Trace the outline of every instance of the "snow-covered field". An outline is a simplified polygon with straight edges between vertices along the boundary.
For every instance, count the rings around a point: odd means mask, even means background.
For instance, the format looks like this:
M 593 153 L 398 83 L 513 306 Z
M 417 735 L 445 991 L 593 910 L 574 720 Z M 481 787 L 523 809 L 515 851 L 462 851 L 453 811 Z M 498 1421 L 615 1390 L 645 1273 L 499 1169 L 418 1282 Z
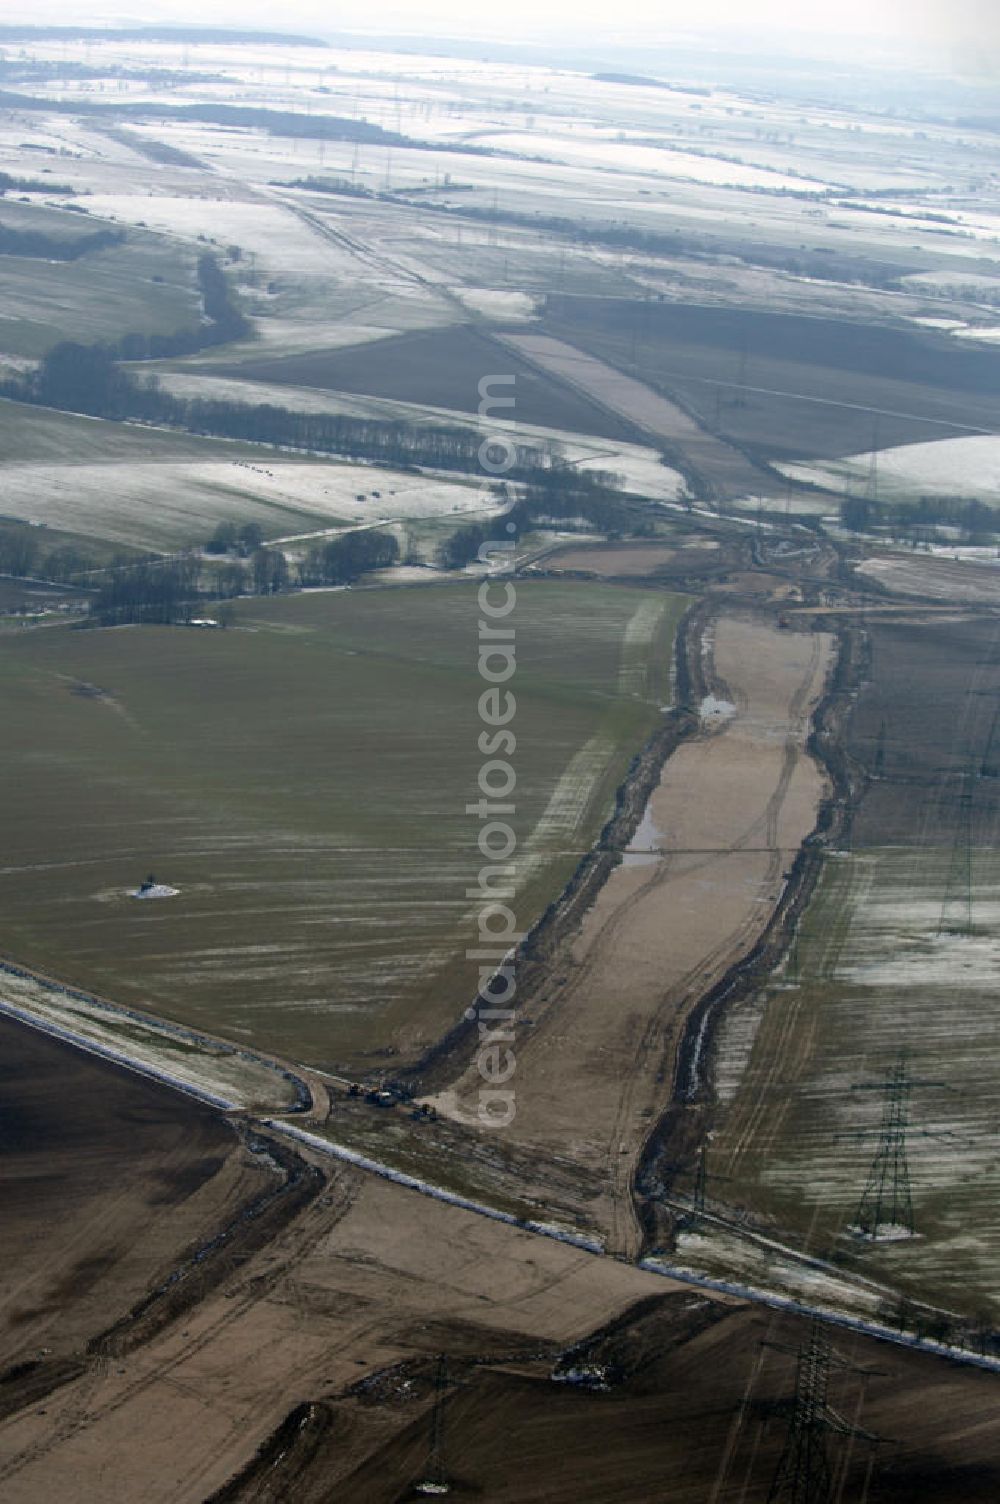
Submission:
M 232 190 L 213 191 L 211 180 L 201 180 L 188 196 L 169 195 L 151 187 L 146 197 L 133 193 L 90 195 L 87 206 L 92 214 L 133 224 L 141 222 L 152 229 L 192 240 L 205 236 L 225 247 L 236 244 L 247 255 L 260 260 L 259 269 L 254 262 L 248 269 L 271 275 L 341 278 L 353 268 L 356 258 L 348 248 L 333 243 L 278 204 L 234 196 Z
M 348 344 L 451 321 L 457 315 L 446 299 L 394 266 L 381 264 L 324 230 L 322 222 L 312 223 L 278 200 L 249 194 L 238 183 L 218 184 L 208 178 L 195 179 L 187 196 L 151 189 L 121 193 L 94 192 L 87 199 L 88 212 L 119 224 L 139 225 L 195 243 L 207 240 L 224 253 L 238 246 L 242 259 L 230 268 L 230 278 L 255 326 L 254 349 L 266 354 L 293 353 Z
M 938 270 L 908 274 L 900 279 L 902 284 L 911 291 L 924 291 L 938 296 L 957 295 L 975 298 L 981 296 L 1000 298 L 1000 275 L 976 273 L 959 268 L 954 270 Z
M 879 495 L 886 500 L 915 500 L 922 495 L 974 498 L 1000 506 L 1000 435 L 972 435 L 967 437 L 941 440 L 892 448 L 878 452 Z M 791 479 L 820 485 L 832 490 L 855 491 L 866 484 L 871 470 L 871 453 L 863 453 L 836 460 L 815 461 L 809 464 L 783 463 L 775 467 Z
M 471 429 L 478 428 L 477 420 L 468 413 L 374 397 L 173 370 L 161 374 L 162 387 L 185 398 L 225 399 L 243 403 L 271 403 L 301 412 L 338 414 L 421 423 L 431 420 Z M 524 443 L 541 448 L 555 447 L 562 458 L 582 469 L 609 472 L 620 478 L 624 489 L 652 500 L 672 502 L 685 495 L 686 485 L 679 472 L 662 463 L 657 449 L 625 442 L 612 442 L 569 431 L 493 418 L 491 427 L 516 434 Z
M 543 132 L 519 134 L 505 132 L 494 137 L 484 137 L 483 144 L 527 154 L 541 154 L 562 162 L 652 174 L 660 177 L 681 178 L 714 185 L 819 192 L 827 191 L 831 185 L 823 182 L 800 178 L 714 157 L 652 146 L 597 139 L 581 141 L 577 135 L 548 135 Z
M 991 1058 L 995 1037 L 995 980 L 1000 951 L 1000 876 L 985 824 L 958 878 L 959 850 L 917 844 L 831 856 L 791 957 L 780 976 L 747 1008 L 741 1004 L 723 1026 L 719 1047 L 724 1110 L 710 1144 L 709 1175 L 718 1175 L 718 1201 L 774 1214 L 780 1227 L 796 1227 L 809 1249 L 849 1248 L 888 1097 L 886 1077 L 904 1055 L 912 1093 L 904 1102 L 909 1117 L 908 1158 L 917 1238 L 894 1237 L 890 1204 L 879 1227 L 879 1255 L 869 1241 L 862 1256 L 875 1277 L 947 1292 L 956 1305 L 1000 1298 L 996 1258 L 1000 1240 L 1000 1162 L 995 1151 Z
M 455 287 L 454 292 L 471 311 L 491 319 L 506 322 L 515 321 L 520 322 L 529 320 L 535 315 L 538 300 L 522 292 L 497 289 L 469 287 Z
M 318 529 L 343 521 L 373 523 L 390 519 L 434 517 L 484 509 L 479 485 L 333 461 L 308 463 L 269 458 L 258 463 L 243 459 L 192 462 L 160 461 L 99 464 L 13 464 L 0 470 L 0 511 L 10 517 L 74 533 L 92 535 L 114 543 L 167 550 L 207 541 L 219 522 L 258 523 L 269 538 Z
M 882 583 L 893 593 L 946 602 L 958 602 L 996 606 L 1000 593 L 1000 557 L 995 550 L 953 548 L 942 548 L 930 552 L 886 553 L 863 561 L 858 567 L 858 572 Z

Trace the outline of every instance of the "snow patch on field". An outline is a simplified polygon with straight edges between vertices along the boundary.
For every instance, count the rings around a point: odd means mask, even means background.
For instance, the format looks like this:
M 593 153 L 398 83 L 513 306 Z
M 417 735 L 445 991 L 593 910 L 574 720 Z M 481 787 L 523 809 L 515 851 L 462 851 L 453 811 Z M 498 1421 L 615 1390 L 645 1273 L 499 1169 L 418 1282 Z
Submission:
M 776 1243 L 742 1237 L 737 1231 L 706 1221 L 703 1228 L 680 1234 L 674 1258 L 681 1269 L 708 1270 L 801 1300 L 860 1315 L 876 1315 L 885 1292 L 876 1286 L 840 1276 L 832 1269 L 800 1262 Z
M 974 497 L 1000 506 L 1000 435 L 974 435 L 895 447 L 877 452 L 880 493 L 895 500 L 928 495 Z M 866 483 L 871 471 L 871 456 L 869 452 L 834 460 L 818 460 L 808 464 L 778 463 L 775 467 L 789 478 L 838 490 L 850 490 Z
M 658 177 L 678 178 L 718 186 L 820 192 L 827 191 L 831 185 L 817 180 L 793 177 L 773 170 L 711 156 L 667 148 L 593 137 L 582 141 L 578 130 L 572 135 L 507 132 L 483 139 L 483 144 L 532 156 L 543 155 L 568 164 L 612 169 L 619 172 L 652 174 Z
M 878 1232 L 873 1233 L 867 1229 L 857 1225 L 850 1226 L 848 1230 L 852 1235 L 864 1241 L 874 1243 L 893 1243 L 905 1241 L 917 1236 L 912 1230 L 904 1225 L 892 1223 L 880 1223 Z
M 623 490 L 646 499 L 673 504 L 685 498 L 687 491 L 683 475 L 665 465 L 657 452 L 637 445 L 622 445 L 615 452 L 584 459 L 578 462 L 576 469 L 610 473 L 617 478 Z
M 69 989 L 5 967 L 0 970 L 0 1010 L 44 1031 L 226 1109 L 286 1110 L 295 1095 L 285 1076 L 237 1048 L 175 1026 L 159 1022 L 130 1009 L 118 1008 Z
M 988 557 L 965 558 L 971 550 L 956 548 L 947 550 L 947 557 L 925 552 L 908 555 L 894 554 L 871 558 L 858 565 L 857 572 L 880 581 L 892 591 L 904 595 L 915 595 L 943 601 L 964 601 L 995 605 L 997 600 L 998 580 L 996 574 L 1000 561 L 994 552 Z
M 910 315 L 907 321 L 923 327 L 945 331 L 964 330 L 967 326 L 964 320 L 948 318 Z
M 275 198 L 270 202 L 244 198 L 241 186 L 216 179 L 217 194 L 182 196 L 147 191 L 130 193 L 92 193 L 87 200 L 88 213 L 114 222 L 142 226 L 192 242 L 203 241 L 220 250 L 237 245 L 242 261 L 228 269 L 231 280 L 240 286 L 243 307 L 255 322 L 254 353 L 291 353 L 377 338 L 411 328 L 449 322 L 455 313 L 431 288 L 344 240 L 318 220 L 312 222 Z M 218 351 L 208 351 L 205 359 L 217 359 Z M 156 135 L 164 138 L 171 133 L 158 129 Z
M 1000 898 L 977 885 L 972 899 L 970 927 L 965 900 L 951 902 L 946 895 L 936 902 L 919 901 L 906 892 L 880 894 L 878 901 L 856 909 L 852 919 L 857 945 L 853 959 L 837 968 L 835 978 L 851 985 L 874 988 L 917 988 L 970 989 L 978 993 L 993 986 L 1000 967 Z M 859 950 L 866 959 L 856 959 Z
M 864 1239 L 865 1255 L 884 1277 L 923 1281 L 923 1293 L 953 1291 L 965 1301 L 996 1298 L 1000 1161 L 996 1156 L 991 1060 L 996 1034 L 996 980 L 1000 950 L 1000 867 L 984 838 L 958 872 L 949 847 L 875 848 L 828 864 L 794 947 L 796 981 L 769 985 L 760 1000 L 764 1015 L 741 1080 L 740 1071 L 748 1040 L 732 1033 L 724 1045 L 722 1078 L 728 1091 L 737 1082 L 731 1109 L 714 1131 L 711 1151 L 720 1175 L 733 1175 L 733 1185 L 720 1184 L 719 1198 L 762 1212 L 817 1247 L 858 1247 L 858 1210 L 886 1106 L 886 1085 L 903 1051 L 912 1088 L 908 1149 L 916 1238 L 898 1236 L 900 1218 L 887 1204 L 877 1240 Z
M 238 199 L 227 195 L 182 197 L 149 193 L 149 197 L 136 194 L 91 194 L 86 204 L 92 215 L 136 223 L 141 222 L 155 230 L 195 240 L 201 234 L 225 244 L 234 244 L 260 258 L 267 268 L 286 275 L 321 276 L 333 272 L 346 256 L 282 206 Z
M 760 998 L 752 997 L 735 1004 L 724 1012 L 718 1027 L 712 1061 L 712 1081 L 715 1098 L 720 1105 L 726 1106 L 735 1099 L 763 1019 L 763 1004 Z
M 975 340 L 988 343 L 1000 343 L 1000 326 L 971 326 L 954 331 L 954 337 L 971 340 Z
M 985 292 L 994 294 L 1000 292 L 1000 278 L 962 271 L 939 270 L 907 274 L 899 279 L 901 284 L 911 290 L 932 289 L 941 294 L 960 296 L 967 294 L 974 297 Z
M 478 419 L 467 412 L 345 392 L 245 380 L 199 372 L 169 370 L 160 375 L 162 387 L 175 395 L 201 400 L 226 400 L 250 404 L 270 403 L 299 412 L 333 414 L 425 424 L 434 421 L 478 432 Z M 494 417 L 490 427 L 516 434 L 525 445 L 556 448 L 562 458 L 582 470 L 607 472 L 617 477 L 626 491 L 654 500 L 673 503 L 687 493 L 683 476 L 664 464 L 656 448 L 624 442 L 615 444 L 584 434 Z
M 618 681 L 619 692 L 641 698 L 646 682 L 649 649 L 667 604 L 654 598 L 639 605 L 627 624 L 622 641 L 622 650 Z
M 710 695 L 703 698 L 699 708 L 700 719 L 704 725 L 717 726 L 733 718 L 737 714 L 736 706 L 729 702 Z
M 609 733 L 598 732 L 575 754 L 560 779 L 527 844 L 528 852 L 564 847 L 572 843 L 584 819 L 594 787 L 615 751 L 615 737 Z
M 452 290 L 468 308 L 487 317 L 503 321 L 527 321 L 534 317 L 537 306 L 537 299 L 531 295 L 520 291 L 471 287 L 456 287 Z

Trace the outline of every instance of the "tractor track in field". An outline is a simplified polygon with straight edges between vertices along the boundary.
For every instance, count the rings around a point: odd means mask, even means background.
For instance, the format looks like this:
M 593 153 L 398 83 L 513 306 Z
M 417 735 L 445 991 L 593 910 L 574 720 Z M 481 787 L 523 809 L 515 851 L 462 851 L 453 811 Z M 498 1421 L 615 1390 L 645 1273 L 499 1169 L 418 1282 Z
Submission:
M 333 1208 L 317 1207 L 318 1194 L 330 1184 L 323 1174 L 309 1166 L 290 1150 L 278 1150 L 287 1160 L 298 1161 L 312 1186 L 304 1208 L 298 1203 L 289 1209 L 289 1219 L 261 1249 L 246 1253 L 266 1252 L 274 1261 L 269 1269 L 248 1277 L 224 1294 L 230 1298 L 225 1307 L 163 1363 L 119 1387 L 115 1394 L 103 1402 L 91 1403 L 112 1362 L 118 1364 L 182 1313 L 174 1310 L 151 1334 L 135 1339 L 135 1322 L 129 1317 L 91 1341 L 86 1370 L 74 1385 L 71 1377 L 60 1416 L 44 1438 L 29 1444 L 0 1463 L 0 1485 L 73 1436 L 115 1412 L 170 1376 L 245 1316 L 250 1309 L 269 1294 L 291 1269 L 327 1236 L 331 1227 L 351 1208 L 355 1179 L 348 1174 L 335 1181 Z M 242 1249 L 235 1245 L 213 1271 L 215 1279 L 208 1290 L 203 1283 L 194 1292 L 194 1304 L 200 1304 L 211 1291 L 221 1292 Z M 289 1179 L 277 1194 L 290 1190 L 295 1183 Z M 7 1418 L 15 1420 L 21 1412 L 16 1410 Z M 312 1223 L 303 1228 L 303 1217 Z

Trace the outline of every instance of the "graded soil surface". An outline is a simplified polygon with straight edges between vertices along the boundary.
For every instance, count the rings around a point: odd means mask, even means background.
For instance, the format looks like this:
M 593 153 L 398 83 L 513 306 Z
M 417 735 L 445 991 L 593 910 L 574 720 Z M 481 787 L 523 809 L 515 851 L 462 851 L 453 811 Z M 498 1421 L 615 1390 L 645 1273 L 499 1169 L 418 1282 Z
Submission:
M 122 1317 L 152 1287 L 166 1278 L 187 1250 L 207 1238 L 271 1177 L 249 1165 L 232 1129 L 207 1108 L 13 1022 L 0 1021 L 0 1197 L 0 1370 L 42 1358 L 64 1359 L 79 1355 L 90 1341 Z
M 754 944 L 771 915 L 798 847 L 814 825 L 825 782 L 805 748 L 811 716 L 824 687 L 831 640 L 820 634 L 787 634 L 764 620 L 723 613 L 706 643 L 710 658 L 707 679 L 726 700 L 726 715 L 710 712 L 697 739 L 684 743 L 666 762 L 631 852 L 603 886 L 578 931 L 560 949 L 518 1035 L 516 1119 L 505 1132 L 543 1155 L 557 1152 L 598 1173 L 609 1194 L 586 1212 L 609 1231 L 613 1250 L 635 1252 L 638 1236 L 628 1196 L 633 1166 L 654 1119 L 667 1105 L 683 1025 L 694 1003 Z M 443 1112 L 471 1112 L 479 1080 L 472 1069 L 434 1100 Z
M 811 1340 L 808 1322 L 715 1296 L 343 1170 L 334 1170 L 326 1191 L 268 1249 L 237 1270 L 192 1313 L 127 1358 L 66 1385 L 47 1400 L 45 1417 L 29 1410 L 0 1426 L 0 1478 L 9 1504 L 63 1496 L 79 1504 L 325 1504 L 333 1496 L 361 1504 L 396 1504 L 428 1473 L 434 1395 L 442 1395 L 441 1463 L 457 1497 L 509 1500 L 670 1500 L 764 1503 L 787 1436 L 797 1350 Z M 828 1438 L 830 1466 L 855 1498 L 874 1469 L 881 1499 L 986 1504 L 1000 1483 L 995 1377 L 844 1333 L 836 1335 L 829 1401 L 849 1425 L 885 1439 L 875 1453 L 862 1436 Z
M 556 1353 L 640 1298 L 675 1288 L 670 1282 L 339 1167 L 333 1169 L 329 1187 L 260 1254 L 239 1266 L 192 1311 L 124 1359 L 90 1372 L 50 1396 L 43 1416 L 30 1408 L 0 1426 L 0 1484 L 5 1504 L 29 1504 L 59 1496 L 84 1504 L 199 1504 L 242 1468 L 295 1404 L 344 1391 L 366 1377 L 407 1360 L 423 1363 L 442 1349 L 492 1359 L 508 1354 Z M 391 1402 L 377 1419 L 390 1431 L 410 1416 Z M 351 1443 L 342 1446 L 337 1467 L 344 1474 L 361 1459 Z M 297 1489 L 275 1495 L 283 1502 L 303 1497 Z M 373 1442 L 363 1435 L 361 1457 Z

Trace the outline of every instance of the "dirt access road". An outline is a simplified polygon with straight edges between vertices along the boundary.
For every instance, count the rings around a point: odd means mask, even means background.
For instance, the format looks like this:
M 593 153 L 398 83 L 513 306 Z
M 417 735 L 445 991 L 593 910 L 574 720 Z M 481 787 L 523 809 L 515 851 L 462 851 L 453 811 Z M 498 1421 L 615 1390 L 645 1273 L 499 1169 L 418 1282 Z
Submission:
M 608 412 L 631 422 L 666 448 L 672 460 L 681 455 L 693 474 L 726 497 L 757 493 L 766 482 L 762 473 L 738 450 L 699 426 L 684 410 L 643 383 L 566 342 L 541 334 L 505 334 L 499 338 L 513 351 L 542 370 L 596 402 Z
M 554 1349 L 579 1338 L 640 1298 L 683 1288 L 658 1277 L 441 1203 L 350 1169 L 334 1170 L 326 1190 L 267 1247 L 192 1311 L 144 1346 L 110 1363 L 93 1363 L 83 1377 L 0 1425 L 0 1492 L 6 1504 L 33 1504 L 57 1497 L 88 1504 L 199 1504 L 238 1471 L 296 1403 L 341 1392 L 366 1375 L 410 1358 L 425 1361 L 442 1349 L 486 1356 Z M 339 1466 L 356 1465 L 372 1442 L 367 1437 L 359 1455 L 348 1435 L 339 1446 Z M 390 1428 L 411 1418 L 388 1407 Z
M 634 1258 L 641 1242 L 632 1204 L 632 1178 L 644 1141 L 670 1097 L 677 1050 L 688 1014 L 699 998 L 755 943 L 770 918 L 800 844 L 814 826 L 826 781 L 805 748 L 812 714 L 823 692 L 833 641 L 827 634 L 783 632 L 765 617 L 727 609 L 715 618 L 703 641 L 706 677 L 717 698 L 703 706 L 702 731 L 668 758 L 630 851 L 605 884 L 576 934 L 568 937 L 550 965 L 551 983 L 530 1004 L 531 1019 L 518 1027 L 515 1121 L 504 1133 L 537 1154 L 542 1164 L 554 1156 L 596 1172 L 605 1188 L 596 1203 L 581 1205 L 581 1214 L 605 1233 L 610 1251 Z M 440 1111 L 472 1118 L 480 1080 L 472 1068 L 434 1100 Z

